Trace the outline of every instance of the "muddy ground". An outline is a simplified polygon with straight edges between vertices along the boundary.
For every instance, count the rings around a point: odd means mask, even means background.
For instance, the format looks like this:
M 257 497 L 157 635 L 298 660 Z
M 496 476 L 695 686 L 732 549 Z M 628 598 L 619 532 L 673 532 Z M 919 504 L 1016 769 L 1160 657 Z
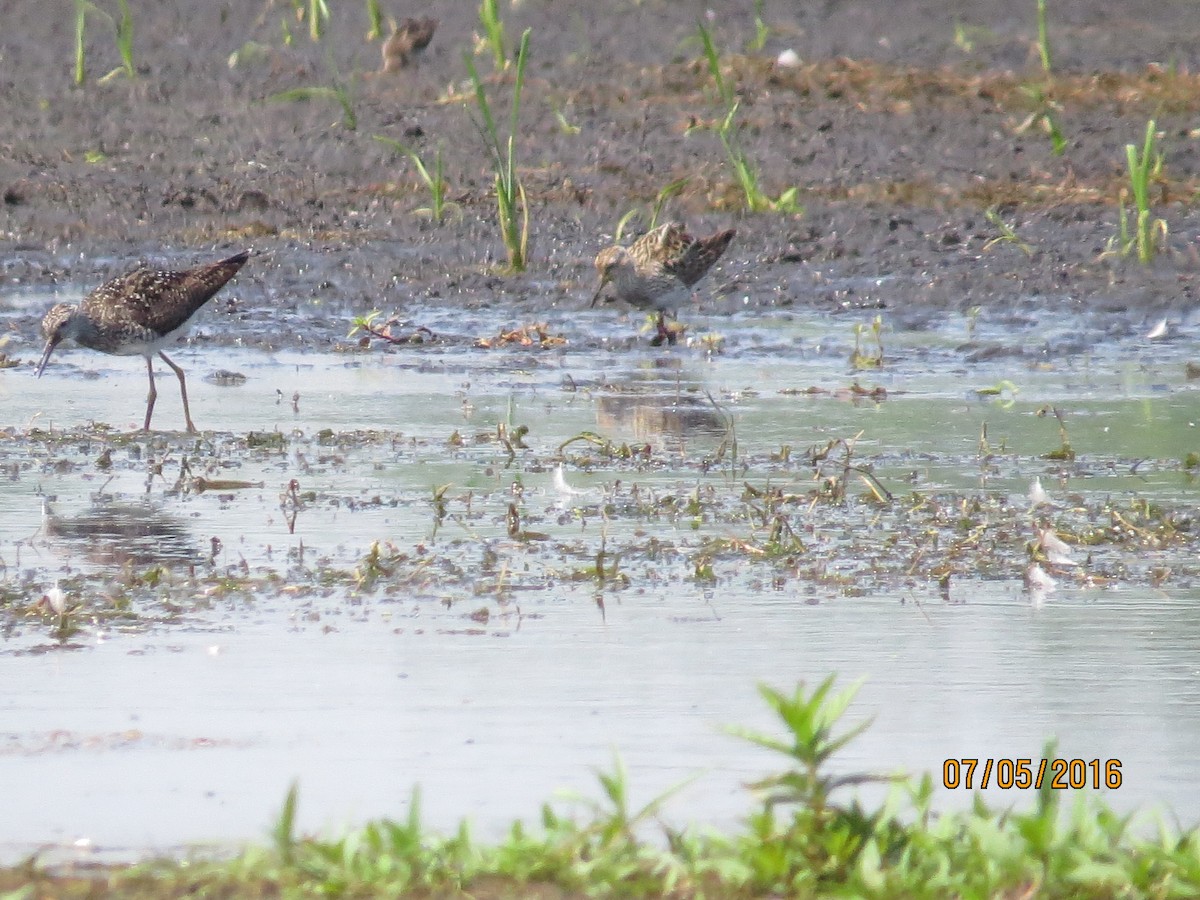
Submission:
M 672 179 L 691 177 L 667 210 L 698 231 L 736 225 L 740 234 L 715 279 L 711 303 L 889 308 L 892 324 L 915 327 L 949 309 L 1021 310 L 1020 316 L 1098 309 L 1137 329 L 1148 315 L 1188 315 L 1197 294 L 1196 197 L 1200 156 L 1200 17 L 1193 2 L 1102 3 L 1055 0 L 1048 5 L 1053 77 L 1044 76 L 1036 49 L 1035 4 L 944 3 L 763 3 L 766 44 L 754 50 L 754 4 L 655 0 L 591 3 L 538 0 L 501 4 L 510 44 L 532 27 L 532 57 L 517 153 L 531 209 L 531 268 L 521 276 L 503 275 L 487 157 L 474 123 L 463 55 L 476 49 L 477 5 L 458 0 L 384 7 L 389 15 L 430 14 L 441 19 L 433 44 L 413 67 L 379 76 L 379 41 L 367 41 L 366 3 L 337 0 L 323 40 L 313 43 L 289 2 L 133 4 L 135 78 L 100 79 L 120 63 L 111 26 L 98 15 L 88 19 L 85 84 L 75 86 L 72 16 L 34 3 L 0 2 L 0 256 L 4 291 L 91 285 L 142 258 L 190 262 L 241 245 L 259 252 L 220 311 L 249 325 L 212 327 L 217 340 L 329 346 L 345 338 L 349 315 L 431 298 L 450 304 L 511 303 L 518 321 L 544 320 L 570 337 L 570 311 L 586 306 L 594 280 L 590 261 L 628 210 L 645 207 Z M 1166 162 L 1154 196 L 1170 232 L 1167 252 L 1149 267 L 1104 252 L 1116 230 L 1127 143 L 1139 142 L 1150 117 L 1158 120 Z M 706 15 L 740 100 L 744 143 L 770 195 L 798 186 L 804 214 L 746 214 L 718 137 L 710 127 L 723 113 L 696 36 L 696 21 Z M 456 213 L 439 227 L 415 212 L 429 201 L 412 164 L 373 137 L 401 139 L 431 159 L 440 147 Z M 357 122 L 351 130 L 335 100 L 271 101 L 281 91 L 336 83 L 346 87 Z M 29 360 L 40 307 L 6 318 L 17 355 Z M 485 51 L 474 57 L 503 113 L 510 86 Z M 1067 141 L 1060 157 L 1040 127 L 1020 127 L 1038 109 L 1049 109 Z M 275 314 L 324 307 L 311 328 L 273 328 Z M 1029 249 L 1002 241 L 983 213 L 994 206 Z M 802 65 L 783 69 L 773 62 L 787 48 L 798 53 Z

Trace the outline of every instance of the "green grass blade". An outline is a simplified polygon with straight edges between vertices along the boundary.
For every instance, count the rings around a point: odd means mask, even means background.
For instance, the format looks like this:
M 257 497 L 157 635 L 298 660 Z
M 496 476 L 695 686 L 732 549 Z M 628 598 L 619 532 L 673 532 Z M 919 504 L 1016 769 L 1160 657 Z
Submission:
M 1049 45 L 1046 18 L 1046 7 L 1045 0 L 1037 0 L 1037 12 L 1038 46 L 1041 63 L 1044 73 L 1049 74 L 1052 68 L 1051 53 Z
M 130 79 L 134 78 L 136 74 L 133 59 L 133 47 L 134 29 L 132 15 L 129 7 L 128 0 L 120 0 L 119 4 L 120 14 L 120 21 L 116 24 L 117 42 L 118 49 L 122 59 L 125 72 Z
M 86 19 L 87 12 L 90 5 L 86 0 L 76 0 L 75 5 L 75 66 L 74 81 L 76 85 L 82 85 L 86 79 L 85 53 Z
M 721 73 L 719 54 L 716 48 L 710 31 L 704 23 L 700 21 L 698 28 L 706 60 L 722 101 L 727 108 L 732 107 L 735 103 L 732 90 Z
M 369 25 L 369 29 L 366 38 L 369 41 L 380 39 L 383 33 L 383 18 L 381 9 L 378 0 L 366 0 L 366 8 Z
M 516 135 L 517 131 L 521 98 L 523 91 L 525 70 L 528 57 L 528 51 L 531 29 L 526 29 L 522 35 L 518 51 L 516 75 L 513 93 L 513 98 L 510 116 L 510 136 Z

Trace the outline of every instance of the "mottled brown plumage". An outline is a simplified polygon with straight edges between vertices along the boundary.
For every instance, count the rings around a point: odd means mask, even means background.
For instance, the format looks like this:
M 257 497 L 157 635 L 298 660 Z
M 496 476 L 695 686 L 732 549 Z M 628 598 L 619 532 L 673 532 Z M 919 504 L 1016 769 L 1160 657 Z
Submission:
M 61 341 L 71 339 L 83 347 L 114 355 L 140 355 L 146 358 L 150 384 L 144 428 L 148 431 L 157 394 L 151 359 L 155 352 L 170 366 L 179 379 L 187 429 L 190 433 L 197 430 L 191 420 L 183 371 L 160 349 L 186 334 L 191 317 L 235 275 L 249 258 L 249 251 L 244 251 L 227 259 L 182 271 L 160 271 L 142 267 L 106 282 L 78 304 L 56 304 L 44 317 L 41 328 L 47 343 L 36 371 L 37 378 L 41 376 L 53 351 Z
M 612 283 L 617 298 L 637 308 L 658 311 L 659 336 L 673 341 L 674 335 L 665 328 L 664 313 L 669 313 L 674 317 L 678 308 L 690 295 L 692 287 L 700 281 L 726 249 L 735 235 L 735 231 L 730 229 L 697 239 L 688 234 L 681 223 L 669 222 L 648 232 L 628 247 L 612 246 L 600 251 L 594 262 L 601 281 L 592 299 L 592 307 L 598 301 L 606 285 Z
M 381 48 L 383 62 L 381 71 L 385 73 L 398 71 L 416 58 L 430 44 L 439 21 L 430 17 L 423 17 L 419 19 L 406 18 L 398 24 L 393 20 L 391 24 L 392 32 Z

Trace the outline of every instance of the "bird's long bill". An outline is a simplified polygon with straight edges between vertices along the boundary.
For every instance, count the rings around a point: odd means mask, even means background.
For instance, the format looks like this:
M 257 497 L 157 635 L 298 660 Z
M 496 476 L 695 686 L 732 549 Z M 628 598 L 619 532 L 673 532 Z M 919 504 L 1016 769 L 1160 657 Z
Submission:
M 44 370 L 53 351 L 58 344 L 58 340 L 49 339 L 46 344 L 41 358 L 35 372 L 35 377 L 40 378 Z
M 600 298 L 602 291 L 603 293 L 604 288 L 608 282 L 608 279 L 602 277 L 599 285 L 591 301 L 590 306 L 594 307 Z

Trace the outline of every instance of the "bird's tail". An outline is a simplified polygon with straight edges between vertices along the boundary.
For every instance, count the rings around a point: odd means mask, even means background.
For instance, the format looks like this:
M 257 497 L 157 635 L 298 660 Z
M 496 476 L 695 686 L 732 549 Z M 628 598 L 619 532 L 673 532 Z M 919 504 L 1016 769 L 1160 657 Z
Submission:
M 249 249 L 235 255 L 219 261 L 203 265 L 179 273 L 171 273 L 172 277 L 179 280 L 172 286 L 172 292 L 177 292 L 187 300 L 177 305 L 176 312 L 183 317 L 177 322 L 162 322 L 163 331 L 173 330 L 168 325 L 181 325 L 201 306 L 235 276 L 251 256 Z

